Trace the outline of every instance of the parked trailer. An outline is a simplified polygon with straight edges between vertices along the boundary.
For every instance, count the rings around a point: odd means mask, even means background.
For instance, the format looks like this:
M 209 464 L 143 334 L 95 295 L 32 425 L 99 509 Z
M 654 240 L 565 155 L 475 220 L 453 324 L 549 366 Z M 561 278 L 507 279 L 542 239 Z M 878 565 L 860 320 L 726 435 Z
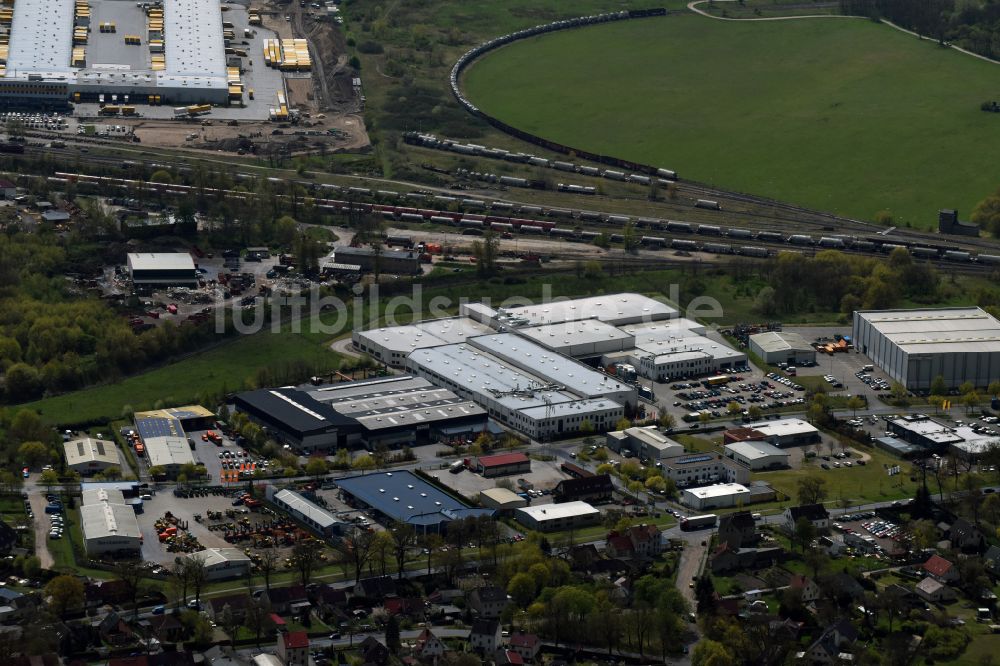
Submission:
M 697 230 L 698 235 L 704 235 L 721 236 L 722 234 L 721 228 L 719 226 L 709 225 L 698 225 Z
M 690 531 L 716 527 L 717 517 L 715 514 L 706 514 L 708 515 L 694 516 L 686 518 L 681 518 L 680 523 L 680 529 L 683 531 Z
M 753 234 L 750 230 L 737 228 L 729 228 L 727 233 L 728 237 L 732 238 L 743 239 L 749 239 L 753 238 Z
M 598 168 L 589 166 L 578 166 L 577 170 L 580 174 L 590 176 L 600 176 L 600 171 Z
M 821 237 L 818 243 L 819 247 L 841 249 L 845 248 L 846 244 L 842 238 L 830 237 Z
M 969 252 L 950 250 L 944 252 L 944 258 L 951 261 L 968 262 L 973 260 Z
M 739 248 L 738 253 L 743 256 L 758 257 L 766 257 L 770 255 L 766 248 L 751 246 L 744 246 Z
M 706 209 L 715 210 L 721 210 L 721 206 L 719 202 L 711 200 L 703 199 L 698 199 L 695 204 L 695 207 Z
M 685 222 L 668 221 L 666 227 L 667 231 L 678 233 L 693 233 L 691 225 Z
M 677 238 L 671 240 L 670 247 L 678 250 L 697 251 L 697 244 L 694 240 L 675 239 Z

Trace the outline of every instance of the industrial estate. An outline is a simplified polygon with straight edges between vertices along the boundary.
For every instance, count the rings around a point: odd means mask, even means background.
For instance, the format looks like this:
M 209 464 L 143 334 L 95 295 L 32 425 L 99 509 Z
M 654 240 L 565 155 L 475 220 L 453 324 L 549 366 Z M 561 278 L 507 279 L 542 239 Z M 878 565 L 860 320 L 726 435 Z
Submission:
M 0 6 L 0 657 L 2 665 L 213 666 L 668 664 L 699 666 L 983 666 L 994 663 L 1000 624 L 1000 183 L 982 166 L 999 103 L 990 100 L 999 35 L 989 1 L 910 3 L 816 0 L 509 2 L 117 0 L 18 0 Z

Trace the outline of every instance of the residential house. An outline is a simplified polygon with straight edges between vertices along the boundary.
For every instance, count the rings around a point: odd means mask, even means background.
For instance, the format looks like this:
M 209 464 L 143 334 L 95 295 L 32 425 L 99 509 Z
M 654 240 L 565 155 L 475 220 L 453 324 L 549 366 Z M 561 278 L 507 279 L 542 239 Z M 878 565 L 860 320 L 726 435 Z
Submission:
M 303 603 L 308 604 L 308 595 L 304 586 L 299 584 L 283 587 L 274 587 L 264 592 L 273 612 L 282 615 L 294 612 L 294 608 L 302 605 Z
M 651 559 L 663 552 L 663 542 L 660 530 L 657 526 L 650 524 L 632 525 L 623 532 L 612 531 L 607 536 L 607 551 L 609 556 L 626 559 L 633 558 Z
M 489 619 L 495 619 L 499 618 L 510 602 L 510 598 L 504 589 L 496 586 L 487 586 L 474 589 L 468 596 L 468 604 L 471 609 L 477 612 L 480 618 Z
M 149 626 L 153 636 L 162 643 L 177 642 L 184 638 L 185 631 L 184 627 L 178 619 L 171 613 L 166 613 L 159 616 L 151 616 L 149 620 Z
M 823 535 L 818 537 L 816 541 L 818 547 L 826 552 L 830 557 L 835 558 L 843 554 L 848 549 L 843 535 Z
M 390 652 L 387 646 L 372 636 L 368 636 L 365 640 L 360 643 L 358 647 L 365 664 L 371 664 L 375 666 L 385 666 L 389 660 L 390 656 Z
M 525 662 L 521 656 L 515 651 L 506 649 L 502 647 L 497 650 L 493 660 L 494 666 L 523 666 Z
M 924 564 L 922 568 L 929 575 L 940 581 L 948 583 L 954 582 L 959 579 L 959 573 L 957 568 L 953 563 L 939 555 L 935 554 L 930 557 Z
M 987 550 L 983 557 L 984 566 L 987 571 L 995 575 L 1000 574 L 1000 547 L 992 544 Z
M 821 635 L 808 649 L 805 653 L 806 660 L 813 664 L 836 664 L 850 659 L 841 659 L 841 655 L 850 654 L 853 645 L 857 640 L 858 636 L 857 632 L 847 619 L 842 619 L 826 629 Z
M 0 518 L 0 555 L 7 555 L 17 545 L 18 539 L 17 531 L 7 523 Z
M 509 648 L 519 654 L 525 662 L 533 662 L 536 658 L 541 648 L 542 643 L 537 635 L 519 632 L 513 634 L 509 639 Z
M 759 539 L 756 529 L 756 524 L 751 513 L 747 511 L 741 511 L 730 514 L 724 515 L 719 520 L 718 536 L 719 543 L 726 543 L 731 548 L 736 549 L 755 546 Z
M 781 547 L 730 549 L 726 544 L 722 544 L 711 557 L 710 564 L 713 573 L 718 574 L 744 569 L 750 570 L 764 568 L 773 565 L 781 560 L 785 554 Z
M 957 596 L 954 589 L 934 578 L 928 576 L 918 583 L 914 589 L 915 593 L 926 601 L 937 603 L 941 603 L 955 600 Z
M 796 574 L 791 577 L 788 585 L 792 590 L 801 590 L 801 597 L 803 602 L 808 603 L 818 600 L 822 594 L 820 586 L 813 580 L 805 575 Z
M 501 641 L 501 626 L 499 621 L 482 618 L 476 620 L 472 626 L 469 639 L 472 650 L 483 654 L 492 655 L 500 645 Z
M 316 610 L 325 620 L 328 618 L 340 618 L 343 614 L 343 610 L 346 606 L 348 600 L 347 591 L 342 588 L 336 588 L 330 585 L 321 585 L 310 598 Z
M 395 596 L 384 599 L 383 606 L 387 613 L 391 615 L 401 615 L 409 617 L 418 617 L 423 615 L 425 608 L 424 600 L 420 597 L 398 597 Z
M 120 617 L 119 613 L 112 611 L 105 616 L 98 624 L 98 634 L 101 640 L 114 646 L 121 646 L 131 641 L 134 635 L 134 633 L 128 623 Z
M 245 621 L 247 609 L 251 601 L 247 594 L 243 593 L 237 593 L 213 598 L 207 600 L 207 610 L 211 617 L 217 621 L 227 606 L 235 619 L 241 623 Z
M 593 564 L 601 559 L 600 553 L 594 544 L 574 545 L 565 556 L 569 562 L 571 570 L 576 571 L 584 571 L 589 569 Z
M 817 530 L 825 530 L 829 528 L 830 522 L 830 517 L 828 512 L 824 506 L 820 504 L 809 504 L 792 507 L 788 507 L 783 514 L 785 526 L 786 530 L 790 533 L 794 531 L 796 524 L 800 518 L 805 518 L 809 520 Z
M 848 599 L 852 601 L 857 601 L 863 597 L 865 590 L 858 581 L 852 576 L 844 572 L 838 572 L 825 579 L 824 583 L 832 592 L 839 602 Z
M 194 666 L 195 662 L 194 655 L 190 652 L 162 652 L 157 654 L 143 655 L 138 655 L 123 657 L 112 658 L 107 661 L 107 666 Z M 217 661 L 208 663 L 219 663 Z
M 425 628 L 418 636 L 415 642 L 414 652 L 420 659 L 431 660 L 442 657 L 446 651 L 446 648 L 442 641 L 433 634 L 430 629 Z
M 276 655 L 281 658 L 286 666 L 309 666 L 309 648 L 310 642 L 307 632 L 303 631 L 296 631 L 280 634 L 279 635 L 276 648 Z
M 16 185 L 8 179 L 0 179 L 0 197 L 6 200 L 13 200 L 17 195 Z
M 352 588 L 350 597 L 361 597 L 378 600 L 397 595 L 396 585 L 394 579 L 389 576 L 363 578 Z
M 84 599 L 85 606 L 89 608 L 107 605 L 116 606 L 128 600 L 129 593 L 125 582 L 121 580 L 108 580 L 106 581 L 96 581 L 87 583 L 84 588 Z
M 986 547 L 986 538 L 982 531 L 977 527 L 964 518 L 959 518 L 952 525 L 948 537 L 952 548 L 967 553 L 981 553 Z

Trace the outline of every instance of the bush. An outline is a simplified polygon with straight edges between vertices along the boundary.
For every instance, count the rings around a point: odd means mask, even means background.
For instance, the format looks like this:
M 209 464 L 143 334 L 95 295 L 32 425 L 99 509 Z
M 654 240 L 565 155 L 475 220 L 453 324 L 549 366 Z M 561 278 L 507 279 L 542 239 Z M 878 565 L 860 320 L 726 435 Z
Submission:
M 357 45 L 358 51 L 365 54 L 380 54 L 384 53 L 384 48 L 380 43 L 368 40 L 370 41 L 364 41 Z

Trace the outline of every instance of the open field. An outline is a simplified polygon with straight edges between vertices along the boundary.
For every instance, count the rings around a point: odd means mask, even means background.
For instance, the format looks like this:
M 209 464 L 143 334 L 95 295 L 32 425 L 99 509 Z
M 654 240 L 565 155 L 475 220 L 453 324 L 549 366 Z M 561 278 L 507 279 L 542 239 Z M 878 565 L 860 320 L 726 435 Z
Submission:
M 465 80 L 466 95 L 484 110 L 513 125 L 563 143 L 675 169 L 684 177 L 869 220 L 880 209 L 913 226 L 932 227 L 939 207 L 956 207 L 966 213 L 997 185 L 984 150 L 995 132 L 998 117 L 979 110 L 980 102 L 993 98 L 1000 67 L 923 41 L 870 21 L 813 19 L 772 22 L 718 21 L 690 14 L 553 33 L 512 45 L 490 54 L 470 69 Z

